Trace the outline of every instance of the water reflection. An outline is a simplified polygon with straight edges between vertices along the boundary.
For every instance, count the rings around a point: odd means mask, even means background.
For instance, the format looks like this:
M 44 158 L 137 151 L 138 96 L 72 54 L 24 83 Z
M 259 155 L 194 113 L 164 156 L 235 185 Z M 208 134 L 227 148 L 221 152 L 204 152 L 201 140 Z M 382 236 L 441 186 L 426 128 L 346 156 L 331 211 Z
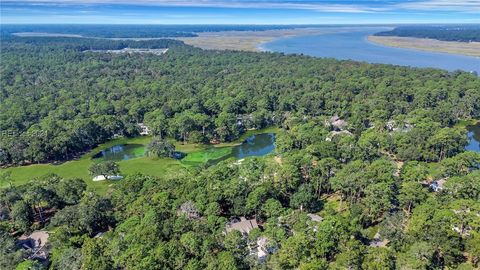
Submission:
M 262 134 L 254 135 L 248 138 L 240 145 L 234 147 L 232 153 L 229 157 L 234 157 L 240 159 L 251 156 L 263 156 L 271 152 L 275 149 L 275 133 L 268 133 Z
M 141 157 L 145 155 L 145 149 L 144 145 L 138 144 L 124 144 L 120 145 L 116 145 L 106 149 L 100 152 L 93 156 L 94 159 L 100 159 L 103 161 L 114 161 L 129 160 L 129 159 Z
M 241 159 L 252 156 L 263 156 L 272 152 L 275 148 L 275 133 L 266 133 L 264 134 L 259 134 L 248 137 L 242 144 L 232 147 L 231 153 L 219 159 L 209 161 L 209 163 L 214 164 L 229 158 Z M 120 161 L 145 156 L 145 146 L 140 144 L 123 144 L 119 145 L 116 145 L 101 151 L 93 156 L 93 159 L 100 161 Z M 186 154 L 181 152 L 175 152 L 174 158 L 179 159 L 184 158 Z
M 265 133 L 263 134 L 259 134 L 249 137 L 241 144 L 233 147 L 232 153 L 223 157 L 219 159 L 209 161 L 208 163 L 211 165 L 230 158 L 241 159 L 248 157 L 255 156 L 263 156 L 269 154 L 275 149 L 275 145 L 276 133 Z
M 466 150 L 471 151 L 480 152 L 480 124 L 476 124 L 478 125 L 468 126 L 467 125 L 469 143 L 466 148 Z

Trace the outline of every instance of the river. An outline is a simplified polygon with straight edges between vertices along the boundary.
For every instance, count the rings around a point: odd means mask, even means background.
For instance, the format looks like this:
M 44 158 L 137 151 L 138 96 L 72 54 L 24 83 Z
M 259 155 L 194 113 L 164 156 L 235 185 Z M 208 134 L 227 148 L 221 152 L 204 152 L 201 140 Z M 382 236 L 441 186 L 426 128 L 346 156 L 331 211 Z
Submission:
M 428 67 L 449 70 L 447 71 L 461 70 L 469 72 L 474 71 L 480 74 L 480 58 L 452 54 L 420 51 L 418 50 L 389 47 L 372 43 L 368 41 L 367 37 L 377 32 L 385 30 L 385 28 L 371 27 L 365 27 L 363 28 L 357 28 L 347 31 L 343 28 L 339 28 L 339 33 L 302 36 L 283 38 L 279 39 L 260 45 L 260 50 L 279 52 L 283 52 L 289 54 L 303 54 L 318 57 L 337 58 L 335 59 L 362 61 L 372 63 L 381 63 L 424 68 Z

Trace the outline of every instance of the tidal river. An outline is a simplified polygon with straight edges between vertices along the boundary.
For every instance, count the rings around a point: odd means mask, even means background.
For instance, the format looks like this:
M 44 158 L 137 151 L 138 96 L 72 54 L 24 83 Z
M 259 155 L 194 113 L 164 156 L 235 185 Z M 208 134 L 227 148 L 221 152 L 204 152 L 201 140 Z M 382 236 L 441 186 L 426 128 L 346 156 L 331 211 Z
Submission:
M 461 70 L 469 72 L 474 71 L 480 74 L 480 58 L 458 55 L 442 53 L 428 52 L 410 49 L 404 49 L 384 46 L 375 44 L 367 40 L 367 37 L 377 32 L 384 31 L 386 28 L 368 27 L 362 28 L 354 28 L 346 31 L 344 28 L 339 28 L 339 33 L 291 37 L 279 39 L 261 45 L 260 49 L 267 51 L 302 54 L 318 57 L 325 57 L 346 60 L 365 61 L 363 62 L 390 64 L 423 68 L 428 67 L 443 69 L 450 71 Z

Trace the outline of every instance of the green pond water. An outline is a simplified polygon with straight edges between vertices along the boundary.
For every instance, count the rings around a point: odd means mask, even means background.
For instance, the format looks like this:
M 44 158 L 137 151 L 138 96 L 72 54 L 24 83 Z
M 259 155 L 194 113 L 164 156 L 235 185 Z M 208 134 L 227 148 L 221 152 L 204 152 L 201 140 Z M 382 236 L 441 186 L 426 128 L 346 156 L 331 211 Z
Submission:
M 253 156 L 263 156 L 272 152 L 275 148 L 275 133 L 265 133 L 254 135 L 249 137 L 239 145 L 232 147 L 211 147 L 204 150 L 187 154 L 185 158 L 181 160 L 184 165 L 193 166 L 203 164 L 212 165 L 229 158 L 240 159 Z
M 200 151 L 196 151 L 185 155 L 184 153 L 177 152 L 176 158 L 181 159 L 185 165 L 195 165 L 203 163 L 213 164 L 229 158 L 242 159 L 251 156 L 263 156 L 272 152 L 275 148 L 275 133 L 265 133 L 254 135 L 249 137 L 239 145 L 231 147 L 210 147 Z M 120 161 L 145 156 L 145 146 L 140 144 L 122 144 L 110 147 L 103 150 L 93 156 L 93 159 L 97 161 Z

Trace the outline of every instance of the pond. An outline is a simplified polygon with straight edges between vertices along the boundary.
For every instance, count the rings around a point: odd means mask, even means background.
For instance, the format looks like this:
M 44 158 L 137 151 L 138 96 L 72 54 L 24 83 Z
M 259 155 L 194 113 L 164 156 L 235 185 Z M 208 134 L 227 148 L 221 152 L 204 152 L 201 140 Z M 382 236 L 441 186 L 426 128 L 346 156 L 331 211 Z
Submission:
M 229 158 L 242 159 L 251 156 L 262 156 L 272 152 L 275 148 L 275 133 L 265 133 L 254 135 L 249 137 L 239 145 L 231 147 L 209 147 L 206 149 L 186 154 L 179 152 L 175 152 L 175 158 L 182 159 L 182 163 L 186 165 L 197 165 L 206 163 L 210 164 L 214 164 Z M 145 146 L 141 144 L 119 144 L 103 150 L 93 156 L 93 159 L 100 161 L 118 161 L 127 160 L 140 157 L 145 156 Z
M 192 166 L 204 164 L 212 165 L 224 160 L 231 158 L 240 159 L 253 156 L 263 156 L 272 152 L 275 148 L 275 133 L 266 133 L 262 134 L 253 135 L 249 137 L 239 145 L 231 147 L 210 147 L 203 150 L 190 153 L 182 160 L 183 165 Z
M 145 155 L 145 146 L 141 144 L 123 144 L 119 145 L 116 145 L 109 148 L 103 150 L 93 156 L 93 159 L 104 161 L 116 161 L 129 160 L 129 159 L 141 157 Z
M 480 124 L 475 125 L 467 126 L 469 143 L 467 147 L 466 146 L 466 150 L 471 151 L 480 152 Z
M 228 157 L 235 157 L 236 159 L 240 159 L 252 156 L 263 156 L 272 152 L 275 148 L 275 133 L 266 133 L 264 134 L 259 134 L 249 137 L 241 144 L 237 146 L 233 147 L 232 153 Z
M 231 158 L 239 159 L 243 159 L 247 157 L 257 156 L 263 156 L 269 154 L 275 149 L 275 145 L 276 133 L 265 133 L 263 134 L 259 134 L 249 137 L 239 145 L 233 147 L 231 153 L 218 159 L 213 160 L 209 161 L 209 164 L 215 164 L 221 161 Z

